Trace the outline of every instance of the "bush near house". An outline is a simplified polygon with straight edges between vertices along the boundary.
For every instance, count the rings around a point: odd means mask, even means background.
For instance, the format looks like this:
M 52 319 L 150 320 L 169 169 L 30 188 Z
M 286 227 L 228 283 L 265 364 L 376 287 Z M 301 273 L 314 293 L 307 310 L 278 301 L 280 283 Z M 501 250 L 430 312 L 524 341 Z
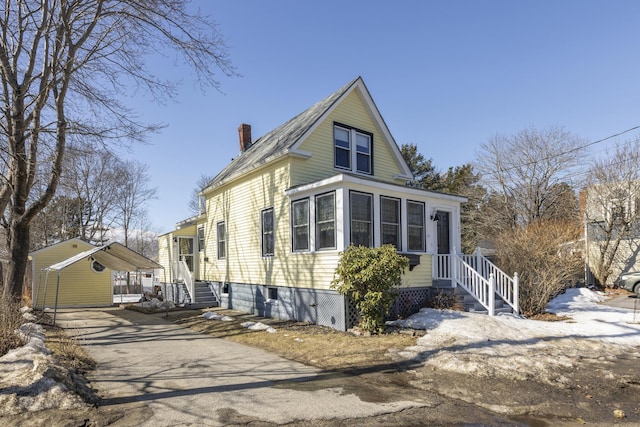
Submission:
M 398 254 L 394 245 L 384 245 L 377 248 L 372 248 L 360 246 L 350 246 L 343 252 L 335 272 L 335 278 L 332 282 L 331 287 L 354 301 L 360 316 L 360 327 L 371 333 L 382 332 L 384 325 L 384 318 L 397 295 L 396 289 L 401 283 L 401 277 L 404 271 L 408 266 L 408 259 Z
M 500 234 L 497 240 L 498 246 L 498 265 L 502 270 L 511 274 L 517 271 L 519 279 L 519 296 L 520 312 L 526 316 L 532 316 L 544 313 L 548 302 L 567 288 L 575 285 L 582 273 L 583 263 L 580 248 L 576 247 L 576 242 L 581 236 L 582 230 L 577 224 L 564 221 L 549 220 L 551 221 L 540 221 L 512 230 L 506 231 Z

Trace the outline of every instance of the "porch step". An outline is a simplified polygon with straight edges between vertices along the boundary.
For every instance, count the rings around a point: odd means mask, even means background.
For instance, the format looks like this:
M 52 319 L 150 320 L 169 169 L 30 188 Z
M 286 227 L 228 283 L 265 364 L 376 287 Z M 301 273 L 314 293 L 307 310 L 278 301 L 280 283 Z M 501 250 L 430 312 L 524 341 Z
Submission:
M 488 314 L 487 309 L 462 287 L 458 286 L 454 289 L 452 289 L 454 295 L 456 295 L 459 300 L 463 305 L 466 312 L 471 312 L 481 314 Z M 495 313 L 513 313 L 512 308 L 502 300 L 499 295 L 495 294 Z
M 209 282 L 195 282 L 194 287 L 194 295 L 196 297 L 191 300 L 196 301 L 188 304 L 188 308 L 197 308 L 214 307 L 218 307 L 219 303 L 218 299 L 212 291 L 209 286 Z

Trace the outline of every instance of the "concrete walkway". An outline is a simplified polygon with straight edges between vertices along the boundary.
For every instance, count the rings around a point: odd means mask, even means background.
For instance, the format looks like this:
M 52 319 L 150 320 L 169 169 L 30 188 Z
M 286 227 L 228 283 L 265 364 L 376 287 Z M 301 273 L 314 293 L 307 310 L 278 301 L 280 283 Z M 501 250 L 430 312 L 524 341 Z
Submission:
M 314 387 L 287 387 L 292 382 L 313 381 L 320 372 L 314 368 L 284 359 L 267 352 L 228 341 L 207 336 L 165 321 L 160 316 L 146 315 L 128 310 L 114 309 L 78 309 L 58 310 L 57 324 L 63 327 L 85 347 L 97 363 L 97 369 L 87 377 L 102 396 L 101 407 L 125 408 L 129 405 L 148 405 L 150 415 L 141 426 L 196 425 L 215 426 L 229 424 L 231 415 L 249 420 L 283 423 L 299 420 L 356 418 L 394 412 L 410 407 L 424 406 L 418 395 L 416 401 L 400 401 L 381 404 L 362 401 L 354 394 L 344 394 L 341 388 L 318 389 Z

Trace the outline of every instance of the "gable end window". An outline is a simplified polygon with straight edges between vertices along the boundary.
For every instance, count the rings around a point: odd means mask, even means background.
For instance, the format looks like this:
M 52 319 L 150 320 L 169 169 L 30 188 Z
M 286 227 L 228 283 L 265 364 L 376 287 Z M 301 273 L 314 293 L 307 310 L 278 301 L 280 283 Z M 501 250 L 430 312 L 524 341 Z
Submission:
M 222 221 L 217 224 L 216 228 L 217 232 L 217 259 L 226 259 L 226 230 L 225 223 L 226 222 Z
M 324 194 L 315 197 L 315 216 L 316 238 L 316 249 L 336 249 L 336 232 L 335 209 L 335 192 Z
M 292 202 L 292 221 L 291 219 L 292 227 L 292 249 L 294 252 L 301 251 L 309 251 L 309 198 Z
M 262 239 L 262 257 L 270 257 L 274 256 L 274 213 L 273 208 L 269 208 L 261 211 Z
M 372 206 L 372 195 L 367 193 L 351 192 L 350 197 L 351 233 L 351 243 L 355 246 L 373 247 L 373 229 Z
M 353 128 L 345 125 L 334 124 L 334 166 L 337 168 L 370 175 L 373 174 L 372 147 L 373 134 Z

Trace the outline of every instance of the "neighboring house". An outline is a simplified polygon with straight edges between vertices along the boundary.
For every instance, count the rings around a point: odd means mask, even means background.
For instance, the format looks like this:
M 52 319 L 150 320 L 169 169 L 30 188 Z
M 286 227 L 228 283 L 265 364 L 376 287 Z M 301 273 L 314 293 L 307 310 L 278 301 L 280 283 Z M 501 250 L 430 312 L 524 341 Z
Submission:
M 242 124 L 239 129 L 240 154 L 201 191 L 204 209 L 200 215 L 178 223 L 175 230 L 159 237 L 159 261 L 165 268 L 166 291 L 175 301 L 199 303 L 201 294 L 212 293 L 222 306 L 282 319 L 294 319 L 345 329 L 354 323 L 354 314 L 342 296 L 330 288 L 341 252 L 351 244 L 369 246 L 392 244 L 410 259 L 410 267 L 404 274 L 399 302 L 415 306 L 423 302 L 435 280 L 444 279 L 451 283 L 449 254 L 460 245 L 460 206 L 466 198 L 419 189 L 408 185 L 413 176 L 362 79 L 358 78 L 292 119 L 256 140 L 252 140 L 250 125 Z
M 79 239 L 74 238 L 44 248 L 31 253 L 32 265 L 32 295 L 34 307 L 53 307 L 56 303 L 56 288 L 58 288 L 57 303 L 58 307 L 77 307 L 84 306 L 91 307 L 108 306 L 112 305 L 112 272 L 96 261 L 75 264 L 69 267 L 62 277 L 61 284 L 57 287 L 57 272 L 42 271 L 46 268 L 95 247 Z
M 613 285 L 622 273 L 630 271 L 640 271 L 640 182 L 633 181 L 605 185 L 601 184 L 589 187 L 581 192 L 581 204 L 582 212 L 585 223 L 585 240 L 587 248 L 585 252 L 585 261 L 586 283 L 590 285 L 597 285 L 604 279 L 604 285 Z

